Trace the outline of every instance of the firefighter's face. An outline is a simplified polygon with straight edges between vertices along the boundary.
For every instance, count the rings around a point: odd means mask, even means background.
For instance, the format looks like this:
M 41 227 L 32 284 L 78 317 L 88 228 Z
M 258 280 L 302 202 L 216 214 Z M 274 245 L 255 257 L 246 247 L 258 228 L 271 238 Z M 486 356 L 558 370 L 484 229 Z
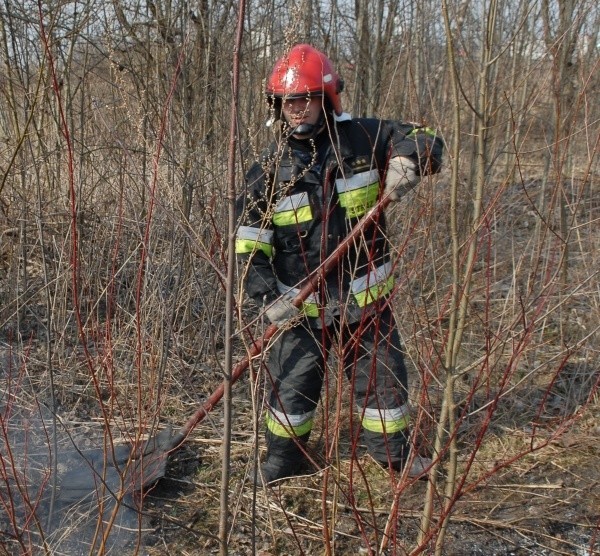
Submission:
M 319 121 L 322 108 L 322 97 L 317 96 L 284 99 L 282 106 L 282 111 L 287 123 L 293 128 L 315 126 Z M 302 138 L 302 134 L 295 134 L 297 137 Z

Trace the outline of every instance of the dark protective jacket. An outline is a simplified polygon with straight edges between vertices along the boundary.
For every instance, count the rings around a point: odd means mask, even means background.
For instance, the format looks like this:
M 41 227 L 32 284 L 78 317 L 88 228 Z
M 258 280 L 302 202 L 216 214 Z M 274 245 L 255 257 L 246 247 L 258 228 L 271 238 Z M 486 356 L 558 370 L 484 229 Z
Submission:
M 433 130 L 417 125 L 369 118 L 349 119 L 345 121 L 330 122 L 330 126 L 312 141 L 299 141 L 292 138 L 271 145 L 250 169 L 246 177 L 246 190 L 238 200 L 238 211 L 241 221 L 236 240 L 236 252 L 242 261 L 249 262 L 244 271 L 246 292 L 259 306 L 270 303 L 282 294 L 294 297 L 303 281 L 335 248 L 362 216 L 375 205 L 383 190 L 387 165 L 390 158 L 401 155 L 414 161 L 421 175 L 436 173 L 440 168 L 443 149 L 442 141 Z M 347 311 L 357 313 L 392 290 L 393 280 L 385 229 L 385 218 L 382 214 L 377 224 L 370 227 L 347 253 L 337 270 L 328 275 L 317 292 L 306 301 L 303 312 L 312 320 L 323 316 L 323 308 L 332 306 L 335 315 L 342 303 Z

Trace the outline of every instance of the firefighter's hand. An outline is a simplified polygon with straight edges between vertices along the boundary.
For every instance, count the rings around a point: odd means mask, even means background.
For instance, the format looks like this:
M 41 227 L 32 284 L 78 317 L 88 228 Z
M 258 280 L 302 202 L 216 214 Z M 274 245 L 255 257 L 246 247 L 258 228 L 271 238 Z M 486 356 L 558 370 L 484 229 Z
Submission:
M 274 301 L 274 302 L 267 306 L 265 310 L 267 317 L 271 323 L 280 326 L 291 320 L 299 315 L 299 309 L 293 305 L 289 299 L 284 297 L 280 297 Z
M 389 195 L 391 200 L 396 201 L 398 200 L 411 190 L 418 185 L 420 181 L 420 177 L 417 173 L 417 168 L 415 163 L 411 160 L 405 157 L 400 156 L 396 156 L 389 161 L 385 184 L 385 193 Z

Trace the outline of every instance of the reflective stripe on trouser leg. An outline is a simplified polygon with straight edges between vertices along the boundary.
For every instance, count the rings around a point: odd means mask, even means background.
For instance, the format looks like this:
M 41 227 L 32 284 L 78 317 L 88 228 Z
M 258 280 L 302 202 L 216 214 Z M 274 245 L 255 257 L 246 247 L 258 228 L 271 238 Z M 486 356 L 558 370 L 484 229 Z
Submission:
M 401 463 L 407 456 L 409 415 L 407 408 L 407 375 L 401 342 L 391 310 L 387 307 L 380 311 L 375 312 L 372 317 L 349 327 L 353 337 L 346 342 L 344 357 L 346 372 L 353 385 L 355 401 L 358 407 L 359 417 L 363 430 L 363 436 L 369 452 L 376 460 L 394 464 Z
M 266 418 L 266 438 L 268 454 L 272 453 L 284 458 L 296 459 L 302 451 L 297 442 L 303 445 L 308 441 L 313 424 L 313 416 L 319 398 L 323 380 L 323 373 L 325 357 L 322 345 L 322 331 L 311 330 L 299 325 L 283 332 L 269 352 L 267 381 L 270 386 L 269 407 Z
M 378 461 L 396 466 L 403 463 L 408 455 L 408 427 L 410 419 L 406 405 L 399 408 L 383 410 L 364 408 L 358 408 L 365 442 L 372 456 Z

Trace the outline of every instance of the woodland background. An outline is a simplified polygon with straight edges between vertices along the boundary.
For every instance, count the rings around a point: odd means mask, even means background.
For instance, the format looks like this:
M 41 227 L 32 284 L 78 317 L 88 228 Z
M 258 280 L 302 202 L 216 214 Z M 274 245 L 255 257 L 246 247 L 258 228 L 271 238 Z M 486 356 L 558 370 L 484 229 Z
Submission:
M 154 554 L 589 554 L 600 552 L 599 399 L 600 302 L 599 80 L 600 9 L 594 0 L 421 0 L 248 2 L 223 0 L 3 1 L 0 14 L 0 552 L 64 554 L 112 552 Z M 59 475 L 58 455 L 82 439 L 93 445 L 139 440 L 157 428 L 181 424 L 212 391 L 227 378 L 231 360 L 242 357 L 262 324 L 239 307 L 231 259 L 231 201 L 241 189 L 245 170 L 270 139 L 263 86 L 276 58 L 295 42 L 309 42 L 328 53 L 345 81 L 343 108 L 353 114 L 420 121 L 442 132 L 448 148 L 444 169 L 388 211 L 398 273 L 395 309 L 409 358 L 416 447 L 437 462 L 429 481 L 395 480 L 364 458 L 360 473 L 349 473 L 347 426 L 350 405 L 334 371 L 320 410 L 321 430 L 313 442 L 325 470 L 266 492 L 253 490 L 246 475 L 260 452 L 261 374 L 248 373 L 173 458 L 169 475 L 144 502 L 144 514 L 126 538 L 94 525 L 89 548 L 83 541 L 81 516 L 67 511 L 58 530 L 47 525 L 48 499 Z

